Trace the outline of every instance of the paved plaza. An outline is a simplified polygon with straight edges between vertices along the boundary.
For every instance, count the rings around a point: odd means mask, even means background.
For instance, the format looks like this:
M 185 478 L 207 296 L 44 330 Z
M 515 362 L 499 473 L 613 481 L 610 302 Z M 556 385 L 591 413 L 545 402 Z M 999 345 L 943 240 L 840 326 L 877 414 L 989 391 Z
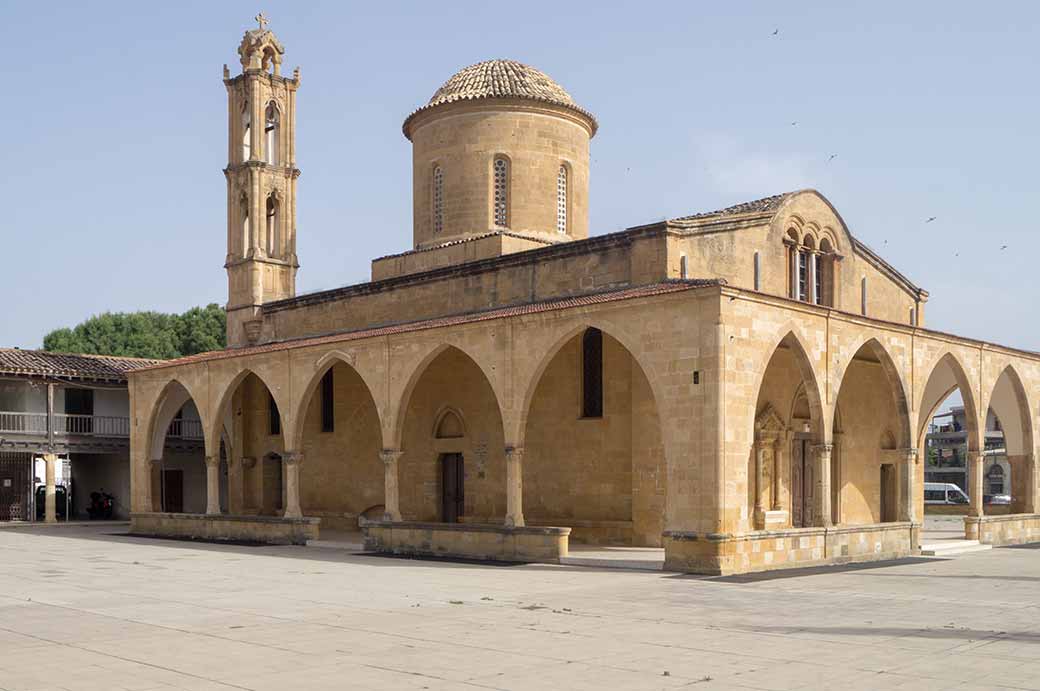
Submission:
M 1040 548 L 1003 548 L 946 560 L 913 559 L 899 564 L 841 567 L 713 579 L 646 571 L 533 565 L 495 566 L 372 557 L 332 548 L 229 546 L 140 539 L 118 534 L 125 526 L 45 527 L 0 530 L 0 688 L 7 691 L 71 689 L 197 690 L 248 689 L 657 689 L 956 689 L 993 688 L 1040 689 Z

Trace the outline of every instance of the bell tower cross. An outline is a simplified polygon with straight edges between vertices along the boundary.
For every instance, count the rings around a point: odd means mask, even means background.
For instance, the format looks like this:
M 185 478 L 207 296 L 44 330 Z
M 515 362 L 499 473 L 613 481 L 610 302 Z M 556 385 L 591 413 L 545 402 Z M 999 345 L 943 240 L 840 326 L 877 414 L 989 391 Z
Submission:
M 224 171 L 227 182 L 227 252 L 225 262 L 228 278 L 227 329 L 228 347 L 253 344 L 260 338 L 263 324 L 261 307 L 264 303 L 294 296 L 296 275 L 299 265 L 296 253 L 296 182 L 300 172 L 296 167 L 295 148 L 295 100 L 299 82 L 299 68 L 290 79 L 281 75 L 283 47 L 272 32 L 266 28 L 268 20 L 262 12 L 255 17 L 260 27 L 246 31 L 238 50 L 243 72 L 232 78 L 228 67 L 224 65 L 224 81 L 228 95 L 228 165 Z

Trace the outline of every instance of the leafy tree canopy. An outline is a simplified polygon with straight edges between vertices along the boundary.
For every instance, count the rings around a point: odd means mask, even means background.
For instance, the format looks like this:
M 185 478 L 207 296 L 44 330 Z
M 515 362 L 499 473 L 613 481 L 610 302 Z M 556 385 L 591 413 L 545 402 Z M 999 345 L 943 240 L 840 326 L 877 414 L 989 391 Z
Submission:
M 45 351 L 165 359 L 170 359 L 224 348 L 226 341 L 226 314 L 218 304 L 209 304 L 205 308 L 195 307 L 180 315 L 154 312 L 104 313 L 93 317 L 72 328 L 60 328 L 49 333 L 44 337 L 43 346 Z

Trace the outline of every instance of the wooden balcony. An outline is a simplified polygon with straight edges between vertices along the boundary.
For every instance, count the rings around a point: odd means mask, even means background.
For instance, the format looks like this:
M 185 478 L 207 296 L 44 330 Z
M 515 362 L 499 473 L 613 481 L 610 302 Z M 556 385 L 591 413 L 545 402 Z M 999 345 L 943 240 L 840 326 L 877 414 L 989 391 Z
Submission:
M 56 453 L 92 453 L 123 452 L 129 448 L 130 426 L 130 417 L 93 415 L 54 414 L 49 418 L 48 413 L 35 413 L 0 411 L 0 449 L 44 453 L 51 449 Z M 167 433 L 167 445 L 189 451 L 201 448 L 203 437 L 201 421 L 192 419 L 177 419 L 172 422 Z

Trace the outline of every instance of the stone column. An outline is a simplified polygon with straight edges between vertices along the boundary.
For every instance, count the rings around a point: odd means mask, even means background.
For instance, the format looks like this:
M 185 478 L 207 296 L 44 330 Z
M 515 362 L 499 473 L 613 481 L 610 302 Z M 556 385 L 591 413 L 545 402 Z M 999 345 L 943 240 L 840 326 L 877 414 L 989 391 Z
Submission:
M 980 517 L 984 516 L 984 478 L 983 474 L 984 466 L 984 454 L 981 452 L 969 452 L 967 457 L 968 467 L 970 510 L 969 515 Z
M 506 486 L 507 506 L 505 521 L 505 526 L 509 528 L 523 527 L 525 523 L 523 513 L 523 481 L 522 477 L 523 459 L 523 447 L 506 447 L 505 451 L 506 467 Z
M 57 521 L 56 514 L 56 492 L 55 475 L 57 458 L 55 454 L 44 454 L 45 468 L 45 506 L 44 519 L 46 523 L 54 523 Z
M 818 444 L 813 447 L 815 452 L 816 460 L 815 466 L 816 474 L 815 482 L 816 496 L 815 509 L 817 525 L 821 527 L 830 527 L 833 523 L 831 509 L 831 463 L 833 447 L 831 444 Z
M 299 452 L 288 452 L 283 455 L 283 464 L 285 475 L 285 508 L 283 518 L 303 518 L 300 502 L 299 483 L 299 470 L 303 460 L 303 454 Z
M 1025 510 L 1029 513 L 1040 513 L 1040 470 L 1038 470 L 1037 456 L 1034 454 L 1026 456 L 1024 465 L 1027 476 L 1027 493 Z
M 755 472 L 755 479 L 754 514 L 753 519 L 755 528 L 760 530 L 765 528 L 765 507 L 763 499 L 763 493 L 765 489 L 765 455 L 768 447 L 762 441 L 756 441 L 754 448 Z
M 219 456 L 206 456 L 205 460 L 206 470 L 206 494 L 206 515 L 220 515 L 219 487 L 219 470 L 220 460 Z
M 384 487 L 385 491 L 384 512 L 384 521 L 398 522 L 402 520 L 399 505 L 399 484 L 398 471 L 399 461 L 404 452 L 399 450 L 383 449 L 380 453 L 380 457 L 384 465 Z
M 917 449 L 903 449 L 903 472 L 901 494 L 902 502 L 900 520 L 908 522 L 915 523 L 916 493 L 916 478 L 918 455 Z
M 772 498 L 771 507 L 773 511 L 778 511 L 782 510 L 781 497 L 781 477 L 783 469 L 783 453 L 784 443 L 782 437 L 774 441 L 773 446 L 773 477 Z
M 833 439 L 832 462 L 832 475 L 830 479 L 832 494 L 832 516 L 835 520 L 835 523 L 840 525 L 843 521 L 843 505 L 841 489 L 844 483 L 843 474 L 842 437 L 842 433 L 833 433 Z
M 818 268 L 818 254 L 814 251 L 809 253 L 807 264 L 807 281 L 806 292 L 809 304 L 817 304 L 816 287 L 816 279 Z

